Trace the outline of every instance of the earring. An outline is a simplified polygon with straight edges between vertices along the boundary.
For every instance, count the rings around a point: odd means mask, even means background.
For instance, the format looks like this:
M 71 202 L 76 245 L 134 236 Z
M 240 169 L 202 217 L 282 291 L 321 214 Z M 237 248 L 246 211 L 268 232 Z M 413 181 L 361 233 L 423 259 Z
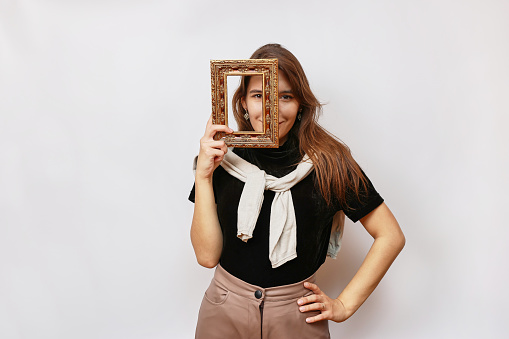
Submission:
M 245 111 L 244 117 L 246 121 L 249 120 L 249 114 L 246 108 Z
M 300 122 L 302 117 L 302 115 L 300 113 L 297 115 L 297 118 Z

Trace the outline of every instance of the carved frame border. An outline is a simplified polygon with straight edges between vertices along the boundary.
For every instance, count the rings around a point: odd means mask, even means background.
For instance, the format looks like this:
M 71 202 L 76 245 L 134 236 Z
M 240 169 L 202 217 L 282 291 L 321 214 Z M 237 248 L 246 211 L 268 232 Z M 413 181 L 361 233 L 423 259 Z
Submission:
M 237 131 L 232 134 L 227 134 L 223 132 L 216 133 L 215 138 L 217 140 L 223 138 L 226 144 L 231 147 L 258 148 L 279 148 L 278 90 L 278 59 L 249 59 L 245 60 L 210 60 L 211 72 L 212 116 L 212 123 L 228 125 L 227 104 L 228 106 L 227 89 L 227 75 L 262 75 L 263 77 L 263 96 L 264 128 L 263 132 L 247 131 Z

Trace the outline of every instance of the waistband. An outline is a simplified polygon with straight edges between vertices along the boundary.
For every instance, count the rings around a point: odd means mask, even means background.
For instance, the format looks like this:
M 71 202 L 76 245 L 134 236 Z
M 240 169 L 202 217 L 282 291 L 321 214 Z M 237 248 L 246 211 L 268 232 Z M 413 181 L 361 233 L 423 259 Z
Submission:
M 311 292 L 309 289 L 304 288 L 303 282 L 309 282 L 314 283 L 316 279 L 316 274 L 314 274 L 308 278 L 299 282 L 287 285 L 265 288 L 250 284 L 232 275 L 219 265 L 215 268 L 214 279 L 216 283 L 229 291 L 246 298 L 259 301 L 272 302 L 297 299 Z

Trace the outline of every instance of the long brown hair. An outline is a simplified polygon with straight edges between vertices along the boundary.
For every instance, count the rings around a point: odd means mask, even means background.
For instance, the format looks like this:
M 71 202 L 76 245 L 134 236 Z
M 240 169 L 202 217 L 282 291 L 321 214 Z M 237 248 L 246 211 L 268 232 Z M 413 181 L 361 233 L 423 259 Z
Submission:
M 292 91 L 299 102 L 301 111 L 301 120 L 296 120 L 294 125 L 290 131 L 289 137 L 297 137 L 299 141 L 299 150 L 302 156 L 307 153 L 314 165 L 317 179 L 316 184 L 326 202 L 330 205 L 335 201 L 346 207 L 347 196 L 346 192 L 354 192 L 357 198 L 360 198 L 361 185 L 366 192 L 367 180 L 359 166 L 353 158 L 349 148 L 342 142 L 318 124 L 318 117 L 322 110 L 322 106 L 312 92 L 301 64 L 293 54 L 279 44 L 268 44 L 261 47 L 252 54 L 251 59 L 266 59 L 277 58 L 280 71 L 284 72 L 290 82 Z M 246 97 L 250 77 L 243 77 L 240 85 L 233 97 L 233 112 L 240 130 L 253 130 L 251 123 L 243 118 L 242 98 Z

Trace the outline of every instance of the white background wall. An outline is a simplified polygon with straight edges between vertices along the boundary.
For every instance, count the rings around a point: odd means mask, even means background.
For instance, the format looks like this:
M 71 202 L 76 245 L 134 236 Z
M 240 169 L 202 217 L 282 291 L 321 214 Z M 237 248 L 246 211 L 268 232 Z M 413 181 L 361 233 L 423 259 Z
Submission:
M 189 238 L 193 204 L 186 200 L 193 181 L 191 164 L 210 111 L 209 59 L 246 58 L 258 47 L 269 42 L 281 42 L 299 58 L 319 99 L 327 103 L 321 123 L 347 143 L 398 219 L 407 237 L 406 247 L 374 294 L 351 319 L 341 324 L 330 323 L 332 338 L 506 338 L 509 313 L 509 276 L 507 266 L 509 233 L 506 220 L 509 164 L 508 110 L 509 78 L 509 2 L 500 0 L 358 1 L 189 1 L 126 1 L 0 0 L 0 338 L 102 339 L 119 338 L 192 338 L 200 301 L 213 272 L 197 265 Z M 320 286 L 335 297 L 355 273 L 372 241 L 360 224 L 348 223 L 340 259 L 327 262 L 319 272 Z

